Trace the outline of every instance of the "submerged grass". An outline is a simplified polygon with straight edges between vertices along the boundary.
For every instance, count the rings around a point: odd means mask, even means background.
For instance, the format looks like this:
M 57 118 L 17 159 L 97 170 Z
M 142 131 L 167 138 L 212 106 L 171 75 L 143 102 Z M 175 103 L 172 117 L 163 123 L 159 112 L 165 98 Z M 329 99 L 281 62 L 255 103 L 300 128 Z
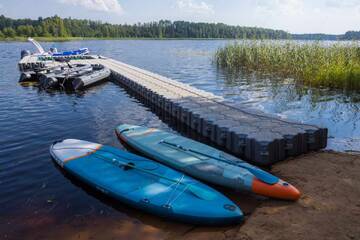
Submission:
M 302 44 L 294 42 L 285 42 L 245 41 L 238 42 L 229 44 L 222 48 L 218 49 L 215 55 L 215 62 L 221 67 L 233 71 L 247 70 L 273 74 L 281 76 L 294 78 L 296 81 L 310 86 L 321 87 L 335 88 L 347 90 L 360 90 L 360 47 L 357 43 L 348 44 L 338 43 L 327 46 L 319 42 L 308 43 Z

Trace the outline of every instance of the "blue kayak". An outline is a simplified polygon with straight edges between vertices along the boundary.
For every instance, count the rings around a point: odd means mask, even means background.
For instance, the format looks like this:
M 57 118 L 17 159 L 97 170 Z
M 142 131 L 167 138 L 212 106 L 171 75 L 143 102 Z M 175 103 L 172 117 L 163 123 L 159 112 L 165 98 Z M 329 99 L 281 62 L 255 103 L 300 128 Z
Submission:
M 300 197 L 300 193 L 294 186 L 267 172 L 226 153 L 209 146 L 182 136 L 158 129 L 132 125 L 124 124 L 116 127 L 116 132 L 120 139 L 128 145 L 146 156 L 156 160 L 188 175 L 204 181 L 236 190 L 252 192 L 260 195 L 287 200 L 296 200 Z
M 208 186 L 181 173 L 157 162 L 126 152 L 116 148 L 86 141 L 71 139 L 55 142 L 50 148 L 50 153 L 56 163 L 66 171 L 105 194 L 133 207 L 161 216 L 188 223 L 206 225 L 219 225 L 239 223 L 243 219 L 243 215 L 240 209 L 230 200 L 222 194 Z

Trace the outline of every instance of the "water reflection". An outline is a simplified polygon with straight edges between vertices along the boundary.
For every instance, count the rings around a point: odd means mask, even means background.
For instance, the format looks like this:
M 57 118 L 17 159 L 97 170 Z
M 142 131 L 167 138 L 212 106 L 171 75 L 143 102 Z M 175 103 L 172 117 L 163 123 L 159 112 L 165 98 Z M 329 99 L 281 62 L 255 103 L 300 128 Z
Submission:
M 251 73 L 245 71 L 233 72 L 227 72 L 218 68 L 219 76 L 224 76 L 224 89 L 223 94 L 228 98 L 230 98 L 251 108 L 257 109 L 287 119 L 291 119 L 306 123 L 321 125 L 329 128 L 329 138 L 328 149 L 332 149 L 342 151 L 360 151 L 360 101 L 360 92 L 345 92 L 341 90 L 332 90 L 324 88 L 313 88 L 295 83 L 293 79 L 286 79 L 267 74 Z
M 122 88 L 110 82 L 96 86 L 80 93 L 50 92 L 39 91 L 33 86 L 23 87 L 18 84 L 19 73 L 16 67 L 21 49 L 32 48 L 29 43 L 0 43 L 0 51 L 7 54 L 0 55 L 0 128 L 2 134 L 0 140 L 0 239 L 48 239 L 57 237 L 61 239 L 101 237 L 108 240 L 112 236 L 126 236 L 131 233 L 139 237 L 141 232 L 159 237 L 165 236 L 170 238 L 175 234 L 181 235 L 192 227 L 156 218 L 135 210 L 129 210 L 124 206 L 103 201 L 103 196 L 94 195 L 81 186 L 73 183 L 54 167 L 49 155 L 48 148 L 54 140 L 66 138 L 76 138 L 121 147 L 114 133 L 115 126 L 125 123 L 160 128 L 169 131 L 181 131 L 130 95 Z M 89 48 L 95 53 L 105 55 L 155 72 L 222 96 L 244 105 L 286 118 L 294 119 L 308 123 L 320 124 L 329 128 L 330 134 L 329 148 L 344 150 L 349 149 L 360 150 L 360 110 L 359 93 L 348 94 L 324 89 L 320 90 L 297 86 L 290 80 L 252 74 L 233 76 L 217 70 L 211 60 L 212 53 L 220 46 L 224 45 L 228 41 L 129 41 L 86 41 L 80 42 L 46 43 L 45 47 L 55 46 L 59 49 L 72 49 L 84 46 Z M 239 204 L 248 214 L 253 207 L 252 203 L 258 201 L 245 196 L 221 190 Z
M 234 40 L 220 40 L 206 41 L 192 40 L 168 41 L 156 40 L 152 41 L 144 40 L 121 40 L 117 41 L 86 41 L 80 42 L 46 43 L 46 48 L 55 46 L 59 49 L 67 49 L 87 46 L 95 53 L 105 55 L 155 72 L 225 97 L 234 101 L 239 104 L 244 104 L 248 107 L 263 111 L 270 114 L 311 124 L 319 124 L 329 129 L 330 140 L 327 148 L 341 151 L 354 150 L 360 151 L 360 140 L 359 105 L 360 93 L 336 91 L 325 89 L 314 89 L 296 84 L 291 79 L 243 72 L 238 74 L 230 73 L 218 69 L 213 62 L 213 55 L 215 50 Z M 324 42 L 321 44 L 330 45 L 337 42 Z M 353 42 L 341 42 L 341 44 L 353 44 Z M 23 45 L 32 46 L 24 43 Z

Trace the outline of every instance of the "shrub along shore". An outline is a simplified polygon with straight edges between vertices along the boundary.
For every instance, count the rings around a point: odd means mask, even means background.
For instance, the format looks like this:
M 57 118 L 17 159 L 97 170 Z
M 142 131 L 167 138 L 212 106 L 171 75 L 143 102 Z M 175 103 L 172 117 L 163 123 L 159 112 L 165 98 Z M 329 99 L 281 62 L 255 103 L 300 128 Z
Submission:
M 222 48 L 218 49 L 215 55 L 215 60 L 218 66 L 227 70 L 236 72 L 243 71 L 256 71 L 262 73 L 272 74 L 284 77 L 294 78 L 296 82 L 310 86 L 334 88 L 348 90 L 360 90 L 360 45 L 355 42 L 351 44 L 344 44 L 338 43 L 327 45 L 319 42 L 301 43 L 292 42 L 256 41 L 237 41 L 239 42 L 229 44 Z

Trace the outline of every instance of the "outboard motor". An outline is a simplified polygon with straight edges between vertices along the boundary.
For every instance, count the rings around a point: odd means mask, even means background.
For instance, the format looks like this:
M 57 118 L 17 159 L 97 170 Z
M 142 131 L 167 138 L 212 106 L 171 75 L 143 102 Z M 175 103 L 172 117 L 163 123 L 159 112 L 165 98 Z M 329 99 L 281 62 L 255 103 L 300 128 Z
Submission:
M 57 48 L 53 47 L 51 47 L 50 50 L 51 53 L 58 53 Z
M 59 87 L 59 83 L 57 78 L 53 77 L 47 77 L 44 75 L 43 77 L 39 79 L 39 84 L 40 88 L 45 89 L 54 89 Z
M 72 90 L 77 91 L 82 89 L 83 87 L 84 89 L 84 83 L 81 78 L 82 77 L 78 77 L 74 79 L 73 78 L 72 85 Z
M 24 73 L 21 73 L 20 77 L 19 82 L 26 82 L 31 80 L 32 78 L 32 77 L 31 73 L 27 72 L 22 72 Z
M 28 50 L 22 50 L 21 53 L 21 59 L 22 59 L 26 56 L 30 56 L 31 54 L 32 53 Z

